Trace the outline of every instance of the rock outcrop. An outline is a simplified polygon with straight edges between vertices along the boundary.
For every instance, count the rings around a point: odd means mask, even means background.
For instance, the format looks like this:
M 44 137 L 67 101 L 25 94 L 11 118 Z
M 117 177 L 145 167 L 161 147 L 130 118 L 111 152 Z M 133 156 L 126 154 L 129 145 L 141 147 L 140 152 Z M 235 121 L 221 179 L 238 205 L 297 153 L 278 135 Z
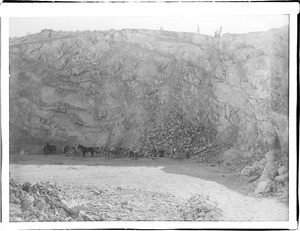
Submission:
M 258 185 L 255 191 L 255 193 L 259 194 L 263 193 L 267 193 L 273 190 L 271 184 L 278 173 L 278 167 L 275 160 L 276 158 L 276 151 L 274 150 L 270 150 L 265 156 L 266 161 L 266 165 L 259 179 Z
M 280 149 L 284 154 L 288 151 L 288 26 L 263 32 L 243 34 L 225 34 L 218 38 L 199 34 L 162 31 L 140 30 L 65 32 L 45 30 L 40 33 L 10 40 L 10 111 L 11 143 L 23 131 L 27 132 L 31 138 L 79 143 L 88 146 L 117 146 L 131 148 L 138 146 L 139 142 L 150 136 L 148 127 L 159 127 L 159 132 L 177 143 L 198 144 L 204 142 L 199 147 L 215 144 L 229 146 L 239 150 L 242 158 L 263 155 L 272 148 Z M 176 132 L 170 134 L 171 127 L 165 127 L 165 112 L 171 112 L 173 107 L 178 108 L 179 114 L 174 114 L 191 127 L 201 126 L 205 132 L 193 135 L 186 131 L 188 139 L 183 141 Z

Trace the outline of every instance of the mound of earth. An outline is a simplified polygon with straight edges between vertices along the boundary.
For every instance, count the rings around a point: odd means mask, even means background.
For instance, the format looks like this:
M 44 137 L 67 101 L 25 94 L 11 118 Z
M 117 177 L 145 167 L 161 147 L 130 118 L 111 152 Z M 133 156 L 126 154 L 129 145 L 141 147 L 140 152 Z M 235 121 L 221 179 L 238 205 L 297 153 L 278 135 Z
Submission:
M 34 184 L 25 181 L 22 185 L 10 178 L 10 221 L 15 222 L 70 221 L 167 221 L 190 220 L 217 220 L 221 219 L 221 212 L 216 203 L 211 202 L 208 197 L 204 197 L 200 195 L 194 196 L 186 202 L 169 193 L 161 193 L 138 189 L 104 186 L 94 186 L 58 185 L 47 182 L 42 182 Z

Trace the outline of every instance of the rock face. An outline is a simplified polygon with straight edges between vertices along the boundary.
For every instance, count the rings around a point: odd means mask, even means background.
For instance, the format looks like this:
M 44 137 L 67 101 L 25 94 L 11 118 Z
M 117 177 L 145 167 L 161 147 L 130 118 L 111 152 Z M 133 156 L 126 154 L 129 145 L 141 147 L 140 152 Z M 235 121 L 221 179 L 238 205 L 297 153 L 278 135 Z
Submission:
M 271 184 L 274 179 L 278 173 L 278 166 L 277 166 L 275 161 L 276 157 L 276 150 L 270 150 L 270 151 L 266 153 L 265 157 L 266 161 L 266 165 L 259 179 L 258 185 L 255 191 L 255 193 L 260 194 L 266 193 L 271 191 L 272 189 Z
M 137 145 L 143 137 L 148 136 L 147 129 L 152 126 L 164 127 L 164 116 L 174 107 L 179 108 L 181 119 L 190 123 L 203 126 L 208 132 L 192 137 L 190 143 L 200 139 L 206 140 L 206 144 L 213 142 L 237 147 L 245 157 L 250 157 L 257 153 L 263 154 L 274 147 L 287 153 L 288 147 L 288 26 L 263 32 L 251 33 L 239 35 L 233 34 L 225 34 L 220 38 L 191 33 L 179 33 L 163 31 L 138 30 L 70 32 L 61 32 L 45 30 L 40 33 L 10 40 L 10 123 L 12 140 L 22 131 L 26 131 L 31 137 L 78 143 L 88 146 L 117 146 L 131 148 Z

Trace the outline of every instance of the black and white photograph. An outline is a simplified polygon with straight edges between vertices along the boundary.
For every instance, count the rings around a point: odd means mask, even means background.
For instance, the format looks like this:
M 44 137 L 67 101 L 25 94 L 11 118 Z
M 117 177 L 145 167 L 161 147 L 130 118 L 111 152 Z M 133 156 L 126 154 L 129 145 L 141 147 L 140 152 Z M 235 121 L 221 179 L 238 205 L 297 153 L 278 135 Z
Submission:
M 2 222 L 2 137 L 1 120 L 1 16 L 0 18 L 0 222 Z
M 9 182 L 9 223 L 84 223 L 102 224 L 106 222 L 192 222 L 213 224 L 219 222 L 288 222 L 291 217 L 289 182 L 297 180 L 289 178 L 290 163 L 295 164 L 296 155 L 290 153 L 289 117 L 290 89 L 290 70 L 290 33 L 291 19 L 289 14 L 258 14 L 244 15 L 200 15 L 142 16 L 40 17 L 9 17 Z

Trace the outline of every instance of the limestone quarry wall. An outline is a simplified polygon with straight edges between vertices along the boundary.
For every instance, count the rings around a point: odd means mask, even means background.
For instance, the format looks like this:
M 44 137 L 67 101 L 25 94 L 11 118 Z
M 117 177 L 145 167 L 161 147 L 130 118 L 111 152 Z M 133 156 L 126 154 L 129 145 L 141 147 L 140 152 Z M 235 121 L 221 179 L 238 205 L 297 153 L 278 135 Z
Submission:
M 235 146 L 244 157 L 266 152 L 274 146 L 288 153 L 288 26 L 267 31 L 237 35 L 233 34 L 225 34 L 218 38 L 199 34 L 162 31 L 139 30 L 68 32 L 45 30 L 40 33 L 10 40 L 10 115 L 11 139 L 21 130 L 27 130 L 32 137 L 81 143 L 88 146 L 113 146 L 132 147 L 144 136 L 148 126 L 155 124 L 162 125 L 169 109 L 175 106 L 183 113 L 185 121 L 190 121 L 194 124 L 199 124 L 211 132 L 205 137 L 213 142 Z M 192 139 L 201 138 L 197 136 Z

